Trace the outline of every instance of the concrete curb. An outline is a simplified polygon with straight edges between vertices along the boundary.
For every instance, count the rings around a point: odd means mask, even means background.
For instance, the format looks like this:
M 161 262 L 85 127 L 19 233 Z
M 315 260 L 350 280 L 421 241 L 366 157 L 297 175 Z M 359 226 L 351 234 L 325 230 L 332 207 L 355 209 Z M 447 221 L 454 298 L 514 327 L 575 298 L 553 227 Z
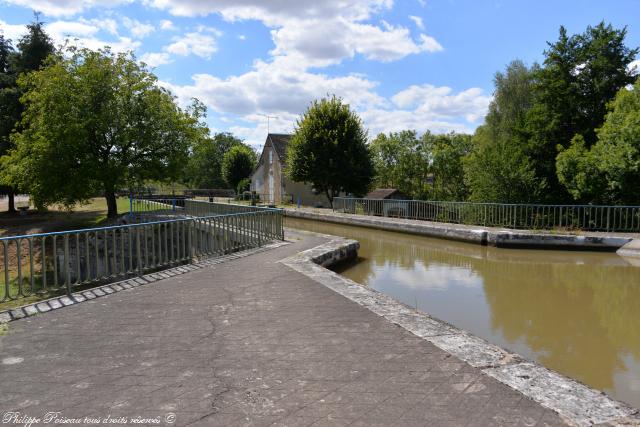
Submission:
M 635 239 L 623 245 L 620 249 L 616 253 L 622 256 L 629 257 L 640 258 L 640 239 Z
M 359 246 L 358 241 L 328 236 L 334 240 L 280 261 L 294 270 L 299 272 L 420 337 L 516 390 L 545 407 L 558 413 L 564 420 L 573 425 L 586 426 L 597 424 L 614 425 L 640 425 L 640 414 L 638 410 L 624 403 L 613 400 L 605 394 L 523 358 L 444 322 L 412 309 L 390 297 L 365 287 L 323 267 L 356 257 Z
M 285 241 L 283 242 L 276 242 L 257 248 L 250 249 L 216 258 L 209 258 L 200 260 L 194 263 L 176 267 L 120 281 L 73 293 L 69 296 L 65 295 L 44 300 L 0 312 L 0 324 L 6 323 L 44 313 L 129 289 L 156 282 L 160 280 L 172 277 L 203 268 L 207 266 L 221 263 L 285 245 L 290 243 Z
M 618 236 L 553 234 L 547 233 L 538 233 L 515 230 L 500 230 L 446 223 L 438 223 L 407 219 L 357 215 L 345 215 L 330 213 L 313 212 L 290 209 L 285 209 L 284 214 L 288 217 L 313 220 L 346 225 L 365 227 L 445 239 L 506 248 L 550 249 L 571 250 L 615 251 L 634 239 L 630 237 Z

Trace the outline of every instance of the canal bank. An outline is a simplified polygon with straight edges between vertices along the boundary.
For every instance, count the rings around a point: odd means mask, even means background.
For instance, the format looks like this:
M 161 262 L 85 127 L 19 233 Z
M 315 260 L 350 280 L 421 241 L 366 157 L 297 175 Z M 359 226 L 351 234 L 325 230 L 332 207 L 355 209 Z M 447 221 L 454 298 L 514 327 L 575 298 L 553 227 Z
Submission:
M 302 252 L 281 262 L 373 312 L 465 362 L 484 373 L 559 414 L 571 425 L 587 426 L 596 424 L 617 425 L 640 425 L 638 410 L 624 403 L 613 400 L 608 396 L 579 382 L 525 359 L 518 354 L 505 350 L 439 319 L 432 317 L 386 295 L 363 286 L 323 267 L 346 261 L 356 256 L 359 245 L 358 241 L 325 235 L 332 240 L 322 245 Z
M 640 320 L 637 315 L 640 310 L 640 270 L 615 253 L 548 250 L 511 250 L 393 232 L 321 222 L 287 218 L 285 226 L 324 234 L 340 236 L 360 242 L 359 258 L 354 262 L 332 267 L 335 272 L 366 288 L 389 296 L 418 312 L 425 313 L 513 353 L 609 394 L 640 408 L 640 337 L 636 332 L 640 327 Z
M 286 217 L 305 219 L 353 226 L 366 227 L 381 230 L 405 233 L 437 238 L 505 248 L 556 249 L 566 250 L 615 252 L 635 240 L 640 239 L 640 235 L 631 233 L 596 233 L 566 234 L 542 231 L 512 230 L 459 224 L 439 223 L 409 219 L 347 214 L 322 209 L 298 208 L 288 208 L 283 211 Z M 640 257 L 640 243 L 632 247 L 623 254 L 626 256 Z

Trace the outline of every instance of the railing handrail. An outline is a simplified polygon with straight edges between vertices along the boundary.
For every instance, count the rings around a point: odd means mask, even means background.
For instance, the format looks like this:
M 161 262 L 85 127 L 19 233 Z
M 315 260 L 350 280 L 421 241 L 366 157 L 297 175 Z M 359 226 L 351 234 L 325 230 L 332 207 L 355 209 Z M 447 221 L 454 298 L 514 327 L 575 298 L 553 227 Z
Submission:
M 109 226 L 80 229 L 67 230 L 55 232 L 41 233 L 28 234 L 0 237 L 0 241 L 23 238 L 44 237 L 58 235 L 81 233 L 90 232 L 104 231 L 116 229 L 138 227 L 146 225 L 152 225 L 165 223 L 205 219 L 225 217 L 230 216 L 254 215 L 263 211 L 255 211 L 253 212 L 246 212 L 201 216 L 195 217 L 168 219 L 169 220 L 150 221 L 142 223 L 130 224 L 125 224 Z M 268 210 L 277 211 L 283 209 L 277 208 L 268 208 Z
M 424 200 L 402 199 L 377 199 L 365 198 L 343 197 L 334 197 L 334 201 L 341 200 L 356 200 L 354 201 L 362 200 L 380 202 L 408 202 L 431 203 L 463 204 L 474 205 L 510 206 L 525 206 L 548 207 L 558 207 L 603 208 L 615 208 L 640 209 L 640 205 L 614 205 L 572 204 L 547 204 L 525 203 L 509 203 L 487 202 L 452 201 L 436 200 Z

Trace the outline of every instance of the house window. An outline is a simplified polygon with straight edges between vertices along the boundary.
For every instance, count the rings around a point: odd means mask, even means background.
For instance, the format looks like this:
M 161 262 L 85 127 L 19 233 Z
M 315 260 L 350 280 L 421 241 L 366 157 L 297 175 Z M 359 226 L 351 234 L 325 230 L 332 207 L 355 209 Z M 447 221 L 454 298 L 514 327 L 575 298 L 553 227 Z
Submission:
M 273 151 L 271 150 L 269 150 L 269 163 L 272 164 L 273 162 Z

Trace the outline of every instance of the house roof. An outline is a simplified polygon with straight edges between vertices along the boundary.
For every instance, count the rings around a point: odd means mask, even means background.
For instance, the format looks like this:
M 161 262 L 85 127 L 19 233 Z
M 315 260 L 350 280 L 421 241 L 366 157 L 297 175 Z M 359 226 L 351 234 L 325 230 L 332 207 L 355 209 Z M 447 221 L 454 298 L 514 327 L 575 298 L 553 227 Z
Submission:
M 281 162 L 284 163 L 286 159 L 286 155 L 288 144 L 292 136 L 293 135 L 287 134 L 281 134 L 269 133 L 267 136 L 267 140 L 270 140 Z
M 365 198 L 370 199 L 385 199 L 397 193 L 402 193 L 397 189 L 391 188 L 387 188 L 385 189 L 376 189 L 372 191 L 365 196 Z

